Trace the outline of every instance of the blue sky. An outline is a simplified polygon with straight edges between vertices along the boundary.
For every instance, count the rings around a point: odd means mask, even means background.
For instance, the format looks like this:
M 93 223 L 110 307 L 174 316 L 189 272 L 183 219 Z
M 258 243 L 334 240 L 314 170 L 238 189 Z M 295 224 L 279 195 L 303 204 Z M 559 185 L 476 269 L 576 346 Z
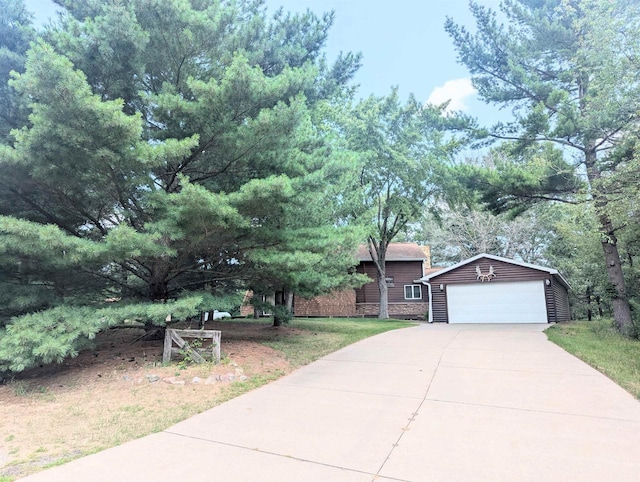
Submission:
M 451 105 L 486 122 L 495 122 L 499 116 L 496 110 L 482 104 L 473 92 L 466 69 L 457 63 L 452 43 L 443 27 L 446 17 L 450 16 L 459 23 L 472 27 L 473 21 L 469 12 L 467 0 L 267 0 L 268 7 L 274 10 L 280 6 L 289 11 L 304 11 L 308 9 L 318 14 L 333 10 L 335 14 L 335 23 L 329 35 L 326 50 L 329 59 L 336 57 L 340 51 L 362 52 L 363 64 L 354 81 L 360 85 L 359 95 L 363 97 L 373 94 L 386 95 L 393 86 L 398 86 L 402 98 L 412 92 L 420 101 L 432 101 L 438 103 L 451 99 Z M 27 8 L 35 13 L 38 21 L 43 22 L 54 13 L 53 1 L 49 0 L 26 0 Z M 497 8 L 500 0 L 479 0 L 484 5 Z

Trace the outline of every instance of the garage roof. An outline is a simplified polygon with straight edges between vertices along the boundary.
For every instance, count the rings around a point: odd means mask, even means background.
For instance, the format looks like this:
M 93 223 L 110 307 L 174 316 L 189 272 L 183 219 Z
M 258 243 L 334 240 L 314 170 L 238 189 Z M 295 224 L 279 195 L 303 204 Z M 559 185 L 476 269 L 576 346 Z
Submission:
M 568 283 L 564 278 L 557 270 L 541 266 L 523 262 L 484 253 L 483 253 L 462 261 L 454 265 L 426 275 L 416 281 L 428 282 L 437 277 L 460 267 L 476 261 L 482 258 L 499 261 L 516 265 L 541 271 L 546 272 L 555 277 L 568 289 L 572 289 Z

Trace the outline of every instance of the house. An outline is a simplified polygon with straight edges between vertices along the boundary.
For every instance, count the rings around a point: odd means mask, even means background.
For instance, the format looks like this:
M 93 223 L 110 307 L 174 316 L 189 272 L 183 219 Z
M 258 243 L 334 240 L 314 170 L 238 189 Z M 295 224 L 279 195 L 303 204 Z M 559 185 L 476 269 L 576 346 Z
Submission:
M 543 323 L 568 321 L 570 317 L 568 295 L 569 285 L 557 270 L 487 254 L 480 254 L 447 268 L 428 274 L 414 281 L 425 287 L 430 297 L 429 322 L 466 323 Z
M 430 251 L 429 246 L 420 246 L 415 243 L 391 243 L 388 248 L 386 259 L 386 282 L 388 287 L 389 315 L 393 318 L 425 319 L 429 305 L 426 291 L 423 284 L 414 280 L 431 272 Z M 356 272 L 367 275 L 373 280 L 360 288 L 340 291 L 326 296 L 320 296 L 309 299 L 294 297 L 294 316 L 328 316 L 341 317 L 364 316 L 379 316 L 379 293 L 376 268 L 366 246 L 362 245 L 358 248 L 357 257 L 359 263 L 356 267 Z

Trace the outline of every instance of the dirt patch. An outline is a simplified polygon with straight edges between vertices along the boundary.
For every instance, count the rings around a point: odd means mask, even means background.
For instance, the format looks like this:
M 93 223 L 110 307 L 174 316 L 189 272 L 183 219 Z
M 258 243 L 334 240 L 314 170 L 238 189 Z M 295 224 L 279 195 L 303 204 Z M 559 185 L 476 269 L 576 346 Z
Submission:
M 0 388 L 0 476 L 19 477 L 52 464 L 119 444 L 146 434 L 159 431 L 178 421 L 216 405 L 231 397 L 234 390 L 244 390 L 291 371 L 290 364 L 281 353 L 261 344 L 262 341 L 276 340 L 283 336 L 295 336 L 302 331 L 288 328 L 284 331 L 262 324 L 230 321 L 209 323 L 205 328 L 222 330 L 222 363 L 218 365 L 187 365 L 176 363 L 162 367 L 162 340 L 144 341 L 142 330 L 132 328 L 112 330 L 97 337 L 93 348 L 62 364 L 42 367 L 27 372 Z

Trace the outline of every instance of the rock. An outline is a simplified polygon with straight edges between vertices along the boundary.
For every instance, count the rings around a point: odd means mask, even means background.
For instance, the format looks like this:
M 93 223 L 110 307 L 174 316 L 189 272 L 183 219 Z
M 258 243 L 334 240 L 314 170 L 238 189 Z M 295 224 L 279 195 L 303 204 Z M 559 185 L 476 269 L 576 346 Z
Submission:
M 241 381 L 244 381 L 248 379 L 248 377 L 244 375 L 240 375 L 238 379 Z
M 185 385 L 186 383 L 186 381 L 185 380 L 181 380 L 175 377 L 167 377 L 169 378 L 164 378 L 162 381 L 169 384 L 176 385 Z
M 194 376 L 191 382 L 193 384 L 197 384 L 201 383 L 201 378 L 200 378 L 196 376 L 195 378 Z
M 205 385 L 209 385 L 214 384 L 218 381 L 216 376 L 210 376 L 206 379 L 205 380 Z
M 121 378 L 125 381 L 131 381 L 131 377 L 129 375 L 125 375 Z M 100 376 L 102 375 L 97 375 Z
M 160 380 L 160 377 L 157 375 L 149 374 L 151 375 L 146 375 L 145 378 L 151 383 L 158 382 L 156 381 Z

